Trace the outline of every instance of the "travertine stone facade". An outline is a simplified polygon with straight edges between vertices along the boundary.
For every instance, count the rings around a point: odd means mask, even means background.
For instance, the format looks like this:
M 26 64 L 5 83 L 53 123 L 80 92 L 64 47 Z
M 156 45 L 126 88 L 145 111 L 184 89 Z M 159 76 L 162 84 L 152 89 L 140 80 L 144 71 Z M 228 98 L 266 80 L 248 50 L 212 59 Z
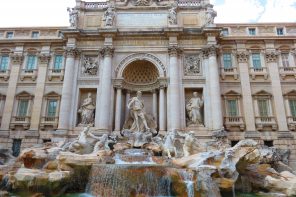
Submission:
M 208 0 L 178 1 L 133 0 L 98 2 L 87 2 L 76 0 L 76 8 L 68 10 L 71 18 L 69 27 L 28 28 L 0 28 L 0 105 L 1 119 L 0 144 L 13 149 L 17 155 L 18 146 L 23 148 L 50 140 L 59 140 L 75 137 L 81 129 L 81 124 L 83 101 L 87 98 L 93 102 L 94 120 L 91 124 L 93 130 L 98 134 L 122 130 L 124 123 L 128 116 L 127 102 L 140 90 L 145 104 L 145 111 L 155 119 L 160 134 L 171 130 L 194 131 L 196 136 L 203 141 L 210 140 L 214 131 L 225 129 L 232 144 L 242 139 L 249 138 L 257 140 L 262 144 L 291 149 L 290 166 L 296 166 L 295 130 L 296 126 L 296 23 L 252 24 L 213 24 L 216 13 Z M 195 91 L 203 102 L 199 107 L 202 118 L 202 124 L 189 124 L 187 104 Z

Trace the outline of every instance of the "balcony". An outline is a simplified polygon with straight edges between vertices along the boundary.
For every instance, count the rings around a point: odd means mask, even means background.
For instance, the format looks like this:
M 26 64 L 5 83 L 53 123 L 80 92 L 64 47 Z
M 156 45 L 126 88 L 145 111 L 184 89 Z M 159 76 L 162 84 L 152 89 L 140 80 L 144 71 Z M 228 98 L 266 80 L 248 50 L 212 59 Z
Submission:
M 20 77 L 21 81 L 22 81 L 26 78 L 30 78 L 34 81 L 36 80 L 37 76 L 38 72 L 37 74 L 38 70 L 36 69 L 22 69 Z
M 244 131 L 245 127 L 244 118 L 240 116 L 234 116 L 232 117 L 224 117 L 224 123 L 225 127 L 227 130 L 231 130 L 233 128 L 238 128 L 242 131 Z
M 253 80 L 255 80 L 257 76 L 263 76 L 266 81 L 268 78 L 268 72 L 266 67 L 257 68 L 253 67 L 251 67 L 250 70 L 250 75 Z
M 58 124 L 58 117 L 55 117 L 46 116 L 42 117 L 40 125 L 41 130 L 45 130 L 46 127 L 50 127 L 50 128 L 55 130 L 56 128 L 57 130 Z
M 49 69 L 48 78 L 49 81 L 52 81 L 53 78 L 56 78 L 60 80 L 61 81 L 63 81 L 64 77 L 64 69 Z
M 25 129 L 29 129 L 30 125 L 30 117 L 28 116 L 13 116 L 10 124 L 10 128 L 13 130 L 14 130 L 16 126 L 20 126 L 24 128 Z
M 283 80 L 287 77 L 285 76 L 291 76 L 295 78 L 296 80 L 296 67 L 280 67 L 279 70 L 280 75 Z
M 0 78 L 3 78 L 6 82 L 9 78 L 10 74 L 10 70 L 0 70 Z
M 228 76 L 232 76 L 236 81 L 238 78 L 238 74 L 237 67 L 232 67 L 230 68 L 222 68 L 221 71 L 221 76 L 222 80 L 226 80 L 224 79 Z
M 296 117 L 290 116 L 288 117 L 287 118 L 288 126 L 289 130 L 294 131 L 296 130 Z
M 271 116 L 269 117 L 256 117 L 256 127 L 258 131 L 261 131 L 265 129 L 272 129 L 273 131 L 277 130 L 277 124 L 275 119 L 276 118 Z

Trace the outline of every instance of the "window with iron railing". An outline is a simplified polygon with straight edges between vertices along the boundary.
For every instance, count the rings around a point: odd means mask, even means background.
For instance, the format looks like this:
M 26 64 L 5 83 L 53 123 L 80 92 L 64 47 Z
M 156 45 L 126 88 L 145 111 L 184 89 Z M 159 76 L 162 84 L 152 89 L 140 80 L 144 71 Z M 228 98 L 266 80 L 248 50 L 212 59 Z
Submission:
M 286 68 L 290 66 L 289 61 L 289 53 L 282 53 L 281 56 L 282 62 L 282 66 Z
M 27 72 L 30 72 L 34 70 L 35 68 L 36 70 L 37 56 L 35 55 L 28 55 L 25 69 Z
M 20 117 L 26 117 L 27 115 L 28 108 L 29 102 L 29 100 L 25 99 L 21 99 L 21 101 L 20 99 L 18 103 L 17 116 Z
M 224 69 L 228 69 L 232 68 L 232 57 L 230 53 L 224 53 L 223 56 L 223 63 Z
M 9 55 L 3 55 L 1 56 L 0 57 L 0 72 L 6 72 L 8 68 L 9 62 Z
M 229 100 L 227 100 L 227 104 L 228 114 L 229 117 L 235 117 L 239 116 L 237 104 L 237 100 L 233 99 Z
M 48 100 L 47 109 L 47 117 L 54 117 L 56 116 L 57 104 L 57 100 L 55 100 L 51 99 L 53 100 Z
M 261 62 L 261 58 L 260 53 L 253 53 L 252 56 L 252 60 L 253 68 L 256 70 L 260 71 L 262 68 Z
M 55 55 L 53 68 L 53 72 L 60 72 L 62 68 L 63 64 L 63 55 Z
M 291 115 L 292 117 L 296 118 L 296 100 L 289 100 L 289 104 Z

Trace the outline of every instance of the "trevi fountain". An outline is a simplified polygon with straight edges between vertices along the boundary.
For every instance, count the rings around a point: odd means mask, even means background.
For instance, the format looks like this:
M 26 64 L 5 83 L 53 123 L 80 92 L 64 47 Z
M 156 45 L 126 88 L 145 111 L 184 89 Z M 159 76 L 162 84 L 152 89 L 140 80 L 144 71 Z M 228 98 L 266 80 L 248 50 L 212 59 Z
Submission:
M 20 71 L 22 82 L 17 82 L 22 57 L 20 51 L 24 50 L 24 54 L 30 44 L 38 46 L 37 38 L 29 41 L 24 37 L 27 30 L 19 30 L 24 41 L 8 39 L 16 44 L 12 64 L 11 77 L 4 77 L 5 81 L 9 79 L 8 94 L 2 92 L 5 83 L 1 83 L 1 105 L 6 95 L 6 102 L 1 125 L 1 142 L 17 144 L 12 149 L 22 149 L 18 157 L 12 156 L 10 147 L 0 148 L 0 196 L 62 196 L 131 197 L 239 197 L 251 196 L 273 197 L 296 196 L 296 172 L 288 164 L 295 164 L 295 160 L 289 160 L 290 152 L 295 150 L 294 139 L 291 130 L 295 130 L 295 102 L 293 114 L 287 115 L 290 130 L 288 131 L 284 104 L 288 105 L 289 101 L 284 99 L 295 98 L 295 82 L 285 83 L 282 95 L 281 80 L 295 80 L 295 67 L 283 67 L 280 80 L 276 63 L 278 50 L 267 51 L 278 46 L 270 41 L 275 27 L 269 24 L 249 29 L 251 33 L 258 29 L 264 46 L 253 49 L 255 35 L 243 37 L 249 28 L 245 25 L 231 25 L 226 29 L 213 23 L 217 14 L 208 0 L 118 0 L 103 2 L 88 2 L 76 0 L 76 8 L 68 8 L 71 26 L 60 30 L 41 30 L 41 36 L 47 36 L 42 45 L 37 82 L 34 69 Z M 32 117 L 14 117 L 17 110 L 12 110 L 14 99 L 28 99 L 25 107 L 32 106 Z M 267 60 L 267 67 L 249 67 L 248 63 L 252 50 L 256 50 L 257 64 L 262 50 Z M 295 55 L 295 29 L 292 24 L 284 30 L 282 25 L 279 33 L 289 33 L 284 46 L 291 44 Z M 47 65 L 54 50 L 59 64 L 66 53 L 64 69 L 50 69 Z M 220 55 L 226 51 L 225 63 L 235 60 L 236 67 L 229 65 L 220 71 Z M 223 112 L 222 94 L 225 102 L 229 100 L 233 110 L 229 118 Z M 45 115 L 45 105 L 53 100 L 50 118 Z M 263 114 L 255 105 L 261 98 L 266 109 Z M 276 145 L 283 149 L 264 146 L 263 140 Z M 231 40 L 229 34 L 237 35 L 240 41 Z M 274 105 L 276 114 L 266 114 L 271 112 Z M 7 74 L 1 71 L 2 78 Z M 60 37 L 54 38 L 58 31 Z M 51 72 L 47 78 L 47 70 Z
M 18 158 L 14 158 L 7 150 L 1 149 L 1 176 L 2 180 L 1 189 L 1 195 L 30 196 L 62 196 L 68 193 L 84 193 L 79 196 L 123 197 L 128 196 L 161 196 L 208 197 L 235 196 L 239 192 L 254 192 L 261 196 L 296 196 L 296 174 L 286 163 L 289 156 L 289 151 L 259 146 L 256 141 L 248 139 L 240 141 L 235 146 L 230 147 L 225 130 L 214 132 L 213 140 L 202 144 L 192 131 L 186 132 L 175 130 L 169 131 L 163 135 L 156 130 L 155 121 L 145 111 L 145 106 L 142 98 L 142 94 L 139 90 L 128 102 L 129 115 L 122 130 L 118 133 L 114 132 L 97 137 L 90 129 L 93 121 L 93 112 L 95 107 L 88 96 L 83 102 L 79 110 L 82 115 L 81 122 L 85 126 L 77 138 L 71 141 L 53 142 L 23 150 Z M 200 109 L 203 104 L 203 100 L 197 93 L 193 93 L 192 99 L 187 102 L 186 107 L 190 123 L 197 125 L 201 123 Z

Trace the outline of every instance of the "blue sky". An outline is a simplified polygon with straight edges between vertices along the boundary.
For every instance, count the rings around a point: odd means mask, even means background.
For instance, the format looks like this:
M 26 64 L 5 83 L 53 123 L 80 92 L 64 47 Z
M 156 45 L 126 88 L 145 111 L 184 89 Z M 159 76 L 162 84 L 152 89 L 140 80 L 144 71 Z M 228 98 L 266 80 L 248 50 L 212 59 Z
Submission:
M 211 3 L 214 4 L 214 9 L 217 11 L 218 15 L 214 22 L 218 23 L 237 23 L 260 22 L 296 22 L 296 0 L 211 0 Z M 75 4 L 75 0 L 0 0 L 0 8 L 2 8 L 0 14 L 0 27 L 30 26 L 68 26 L 68 14 L 66 10 L 67 7 L 73 7 Z M 96 0 L 87 0 L 91 2 Z

